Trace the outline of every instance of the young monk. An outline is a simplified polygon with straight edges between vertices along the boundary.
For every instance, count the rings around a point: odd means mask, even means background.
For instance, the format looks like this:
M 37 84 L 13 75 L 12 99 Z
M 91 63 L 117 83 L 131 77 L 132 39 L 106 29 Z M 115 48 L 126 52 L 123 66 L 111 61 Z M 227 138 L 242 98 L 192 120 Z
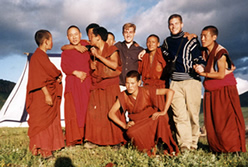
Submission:
M 141 151 L 147 152 L 148 155 L 155 155 L 157 151 L 152 150 L 160 139 L 165 143 L 163 149 L 164 149 L 164 153 L 175 154 L 179 152 L 179 150 L 175 142 L 172 137 L 170 129 L 168 126 L 168 121 L 166 118 L 167 111 L 171 103 L 173 97 L 174 91 L 169 89 L 161 88 L 162 89 L 150 88 L 148 89 L 143 87 L 139 87 L 141 83 L 140 78 L 140 74 L 136 71 L 129 71 L 126 76 L 126 86 L 127 90 L 122 92 L 118 97 L 116 101 L 112 107 L 109 113 L 109 118 L 114 122 L 119 125 L 122 129 L 126 130 L 127 137 L 132 140 L 134 145 Z M 155 100 L 157 95 L 166 95 L 166 99 L 163 112 L 158 112 L 158 108 L 155 104 Z M 130 121 L 127 123 L 119 119 L 117 116 L 120 107 L 122 107 L 124 111 L 128 110 Z
M 124 141 L 122 130 L 113 123 L 108 117 L 108 113 L 115 101 L 116 97 L 120 92 L 119 85 L 119 76 L 121 72 L 121 64 L 117 48 L 114 45 L 110 46 L 106 43 L 107 37 L 107 30 L 102 27 L 94 28 L 92 34 L 90 38 L 90 43 L 93 47 L 91 49 L 92 58 L 91 62 L 91 66 L 92 84 L 90 92 L 90 99 L 88 107 L 86 121 L 85 140 L 88 141 L 84 146 L 88 148 L 92 148 L 92 143 L 99 145 L 116 145 Z M 124 115 L 119 114 L 118 117 L 124 120 Z
M 207 137 L 210 148 L 213 152 L 246 152 L 245 129 L 245 125 L 243 115 L 241 110 L 239 97 L 238 92 L 236 86 L 237 83 L 233 73 L 233 71 L 235 68 L 230 58 L 227 50 L 216 42 L 218 35 L 218 29 L 214 26 L 207 26 L 202 30 L 201 37 L 202 46 L 207 49 L 203 52 L 203 56 L 206 60 L 207 64 L 204 71 L 197 65 L 193 66 L 200 75 L 205 77 L 204 84 L 205 90 L 203 107 L 204 105 L 204 121 L 207 133 Z
M 158 35 L 152 34 L 147 38 L 147 44 L 146 42 L 148 52 L 144 55 L 142 61 L 139 61 L 139 67 L 138 72 L 142 75 L 143 85 L 143 86 L 147 87 L 164 88 L 165 88 L 165 78 L 163 78 L 163 70 L 166 65 L 166 63 L 162 55 L 161 49 L 159 48 L 158 48 L 160 44 Z M 157 99 L 157 107 L 158 105 L 161 110 L 163 110 L 164 104 L 164 96 L 158 96 Z
M 90 70 L 89 65 L 90 55 L 88 51 L 82 52 L 84 53 L 78 52 L 76 49 L 66 50 L 62 52 L 61 57 L 61 67 L 66 76 L 65 94 L 64 92 L 65 100 L 65 114 L 66 146 L 72 146 L 76 144 L 82 144 L 84 136 L 85 121 L 88 104 L 91 83 Z M 71 46 L 79 46 L 77 45 L 85 46 L 89 44 L 86 40 L 81 40 L 82 35 L 79 28 L 75 25 L 71 25 L 67 30 L 67 37 L 69 41 Z
M 115 37 L 113 33 L 112 32 L 108 32 L 108 37 L 106 43 L 110 46 L 115 44 Z
M 60 107 L 62 91 L 61 77 L 62 77 L 61 73 L 50 61 L 46 52 L 47 50 L 51 50 L 53 45 L 52 36 L 50 32 L 46 30 L 40 30 L 35 33 L 35 40 L 38 46 L 38 47 L 30 59 L 26 99 L 26 109 L 29 115 L 28 125 L 29 123 L 28 135 L 30 139 L 29 149 L 30 149 L 33 155 L 37 155 L 41 154 L 42 157 L 47 159 L 53 156 L 52 152 L 61 149 L 64 145 L 64 137 L 62 131 L 60 120 Z
M 73 45 L 69 44 L 63 45 L 61 48 L 62 51 L 67 50 L 75 49 L 80 52 L 82 53 L 87 52 L 89 48 L 88 49 L 89 45 L 89 41 L 86 41 L 88 40 L 84 40 L 82 39 L 77 45 Z M 90 38 L 94 28 L 99 27 L 99 25 L 95 23 L 93 23 L 89 24 L 86 28 L 86 33 L 88 37 L 89 40 L 91 39 Z M 81 41 L 83 43 L 88 42 L 88 44 L 86 45 L 81 45 Z

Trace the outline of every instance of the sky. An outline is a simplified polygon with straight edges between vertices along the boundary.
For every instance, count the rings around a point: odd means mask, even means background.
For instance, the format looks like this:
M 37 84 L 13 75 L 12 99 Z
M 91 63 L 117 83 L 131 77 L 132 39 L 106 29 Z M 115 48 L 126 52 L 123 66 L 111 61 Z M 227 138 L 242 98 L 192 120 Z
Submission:
M 219 34 L 217 42 L 224 46 L 229 51 L 230 56 L 237 68 L 234 73 L 236 78 L 239 78 L 247 84 L 248 76 L 248 13 L 247 15 L 248 4 L 247 0 L 157 0 L 61 0 L 5 0 L 1 0 L 0 7 L 0 79 L 8 80 L 13 82 L 17 82 L 22 72 L 26 62 L 26 56 L 23 52 L 34 52 L 37 47 L 34 40 L 34 35 L 37 30 L 42 29 L 47 29 L 52 33 L 54 42 L 53 49 L 47 53 L 61 53 L 60 47 L 68 43 L 66 32 L 67 28 L 71 25 L 77 25 L 81 30 L 84 39 L 87 39 L 85 29 L 89 23 L 97 23 L 115 34 L 117 41 L 123 41 L 122 30 L 123 23 L 131 22 L 137 25 L 136 34 L 134 40 L 139 43 L 142 47 L 145 47 L 146 39 L 150 34 L 157 34 L 160 38 L 161 44 L 165 38 L 170 35 L 167 20 L 170 15 L 176 13 L 180 14 L 183 18 L 184 25 L 183 30 L 186 32 L 195 33 L 200 39 L 200 35 L 202 28 L 208 25 L 215 25 L 219 30 Z

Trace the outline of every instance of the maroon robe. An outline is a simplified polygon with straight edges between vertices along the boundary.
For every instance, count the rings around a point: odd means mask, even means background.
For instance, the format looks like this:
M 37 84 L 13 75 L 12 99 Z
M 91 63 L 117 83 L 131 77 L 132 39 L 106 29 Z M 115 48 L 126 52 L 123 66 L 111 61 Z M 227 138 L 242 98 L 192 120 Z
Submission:
M 29 115 L 28 123 L 29 125 L 28 134 L 30 138 L 30 143 L 29 147 L 33 154 L 37 155 L 39 151 L 44 157 L 50 156 L 52 151 L 57 150 L 64 147 L 64 138 L 60 122 L 60 107 L 62 91 L 62 85 L 56 81 L 57 77 L 61 75 L 61 73 L 50 61 L 46 53 L 39 48 L 38 47 L 30 59 L 29 66 L 29 71 L 27 88 L 26 101 L 26 109 Z M 41 88 L 45 86 L 52 98 L 53 106 L 49 106 L 45 101 L 45 96 Z
M 206 78 L 204 82 L 205 91 L 204 96 L 204 121 L 207 133 L 207 136 L 210 149 L 214 152 L 235 152 L 239 151 L 246 152 L 245 129 L 245 125 L 243 115 L 241 109 L 239 97 L 238 92 L 236 86 L 236 81 L 232 72 L 231 74 L 226 75 L 224 79 L 216 79 Z M 224 47 L 215 43 L 214 48 L 208 56 L 205 51 L 203 54 L 207 59 L 207 64 L 205 70 L 205 72 L 217 71 L 219 69 L 215 69 L 217 62 L 222 56 L 226 56 L 230 68 L 232 64 L 227 51 Z
M 161 49 L 159 48 L 157 48 L 152 62 L 150 62 L 150 53 L 146 53 L 143 57 L 142 61 L 139 61 L 139 67 L 138 72 L 142 75 L 142 79 L 144 83 L 144 86 L 148 85 L 151 86 L 165 87 L 165 78 L 162 77 L 163 72 L 164 67 L 165 69 L 166 63 L 162 55 Z
M 161 88 L 165 88 L 165 83 L 166 83 L 165 79 L 163 75 L 163 69 L 165 68 L 166 64 L 166 63 L 162 55 L 161 49 L 159 48 L 158 47 L 151 63 L 150 60 L 150 53 L 146 53 L 143 57 L 142 61 L 139 61 L 139 66 L 138 71 L 142 76 L 143 86 L 146 87 Z M 163 110 L 164 106 L 164 96 L 156 96 L 156 106 L 158 106 L 161 111 Z
M 89 65 L 90 55 L 88 51 L 83 53 L 81 53 L 76 50 L 66 50 L 62 52 L 61 59 L 61 66 L 63 71 L 66 75 L 65 96 L 65 114 L 66 136 L 66 142 L 68 146 L 71 145 L 78 144 L 82 143 L 84 137 L 84 133 L 86 114 L 88 105 L 91 82 L 90 71 Z M 87 76 L 83 82 L 78 78 L 71 73 L 76 70 L 86 72 Z M 80 44 L 84 46 L 88 45 L 88 42 L 84 40 L 81 40 Z
M 139 87 L 138 94 L 135 100 L 132 96 L 127 94 L 127 91 L 122 92 L 119 98 L 121 106 L 124 111 L 128 111 L 130 119 L 135 122 L 135 125 L 128 129 L 126 133 L 128 138 L 132 139 L 134 145 L 137 146 L 138 150 L 143 151 L 148 151 L 152 149 L 158 141 L 160 139 L 166 144 L 165 151 L 170 154 L 173 152 L 178 153 L 179 151 L 178 147 L 173 139 L 170 129 L 168 125 L 168 115 L 160 116 L 158 119 L 154 120 L 151 119 L 152 114 L 158 111 L 158 107 L 155 105 L 156 93 L 156 89 L 148 89 Z
M 112 70 L 103 63 L 97 59 L 96 69 L 93 71 L 92 69 L 92 85 L 90 93 L 90 99 L 88 107 L 86 120 L 85 139 L 95 144 L 102 145 L 115 145 L 125 141 L 123 137 L 123 133 L 121 129 L 108 118 L 108 113 L 115 102 L 117 97 L 120 92 L 119 85 L 119 75 L 121 71 L 121 64 L 119 59 L 118 63 L 119 65 L 117 70 Z M 101 56 L 105 57 L 105 58 L 109 59 L 112 54 L 117 51 L 118 52 L 117 48 L 114 46 L 108 46 L 106 42 Z M 121 120 L 125 120 L 124 114 L 119 114 L 118 116 Z

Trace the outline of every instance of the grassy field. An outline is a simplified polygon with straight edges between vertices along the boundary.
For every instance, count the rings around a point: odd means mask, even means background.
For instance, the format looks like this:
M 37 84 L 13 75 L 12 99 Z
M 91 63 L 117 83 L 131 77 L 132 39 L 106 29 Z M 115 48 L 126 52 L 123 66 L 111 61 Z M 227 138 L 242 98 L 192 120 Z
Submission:
M 148 155 L 139 152 L 130 146 L 126 147 L 122 146 L 119 150 L 109 147 L 100 147 L 93 149 L 86 149 L 80 145 L 73 147 L 67 147 L 61 150 L 54 153 L 55 158 L 51 160 L 45 160 L 38 156 L 33 156 L 28 149 L 29 141 L 27 134 L 27 128 L 0 128 L 0 167 L 11 166 L 19 166 L 23 167 L 28 166 L 56 166 L 54 167 L 63 166 L 73 166 L 78 167 L 85 166 L 94 167 L 105 166 L 109 163 L 113 163 L 117 166 L 124 166 L 122 167 L 131 166 L 157 166 L 202 166 L 231 166 L 229 167 L 238 166 L 248 166 L 248 153 L 242 153 L 238 156 L 235 154 L 219 154 L 219 155 L 209 152 L 207 143 L 206 138 L 202 137 L 199 142 L 199 148 L 197 151 L 189 152 L 172 157 L 170 156 L 166 156 L 160 153 L 155 157 L 152 158 L 147 156 Z
M 166 156 L 159 152 L 156 157 L 150 157 L 145 154 L 139 152 L 131 146 L 122 146 L 119 150 L 109 147 L 100 147 L 93 149 L 86 149 L 80 145 L 68 148 L 68 147 L 54 153 L 55 158 L 51 160 L 45 160 L 38 156 L 32 156 L 28 148 L 29 140 L 27 133 L 28 128 L 0 128 L 0 167 L 4 167 L 8 166 L 13 167 L 46 166 L 65 167 L 70 166 L 79 167 L 83 166 L 96 167 L 100 167 L 105 166 L 110 163 L 115 164 L 115 166 L 122 166 L 124 167 L 139 166 L 143 167 L 150 166 L 158 167 L 157 166 L 201 166 L 199 167 L 208 166 L 218 167 L 227 166 L 248 166 L 248 153 L 242 153 L 238 156 L 235 154 L 214 154 L 209 151 L 207 141 L 205 137 L 201 137 L 199 141 L 199 149 L 196 151 L 184 153 L 174 157 Z M 248 107 L 242 109 L 246 124 L 248 125 Z M 203 112 L 200 115 L 200 125 L 203 126 Z M 248 148 L 248 139 L 247 141 L 247 150 Z

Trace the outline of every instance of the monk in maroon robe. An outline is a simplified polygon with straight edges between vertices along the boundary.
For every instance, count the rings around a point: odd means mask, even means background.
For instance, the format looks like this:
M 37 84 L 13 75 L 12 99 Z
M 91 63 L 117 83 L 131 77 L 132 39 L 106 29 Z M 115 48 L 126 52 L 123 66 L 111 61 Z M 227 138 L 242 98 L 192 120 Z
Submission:
M 90 148 L 92 143 L 99 145 L 116 145 L 121 143 L 125 141 L 123 137 L 123 133 L 121 129 L 111 121 L 108 117 L 108 113 L 110 109 L 114 103 L 117 97 L 120 92 L 119 85 L 119 76 L 121 72 L 121 64 L 117 48 L 114 46 L 110 46 L 105 42 L 107 39 L 107 30 L 102 27 L 94 28 L 90 38 L 90 43 L 93 47 L 91 49 L 92 58 L 91 62 L 91 66 L 92 84 L 90 92 L 90 98 L 87 113 L 86 121 L 85 140 L 88 141 L 85 145 L 85 147 Z M 125 116 L 120 114 L 118 117 L 123 120 L 125 120 Z
M 204 84 L 205 89 L 204 98 L 204 121 L 207 133 L 207 137 L 210 149 L 214 152 L 246 152 L 245 129 L 245 125 L 243 115 L 241 110 L 239 97 L 236 86 L 236 80 L 232 71 L 235 69 L 227 51 L 223 46 L 219 45 L 216 41 L 218 34 L 218 29 L 213 26 L 206 26 L 202 31 L 201 37 L 202 45 L 206 50 L 202 53 L 207 62 L 205 69 L 199 69 L 196 65 L 195 68 L 200 75 L 205 77 Z
M 61 78 L 61 73 L 50 61 L 46 52 L 47 50 L 52 48 L 52 37 L 49 31 L 45 30 L 40 30 L 36 32 L 35 37 L 36 42 L 39 46 L 34 53 L 31 58 L 29 64 L 29 71 L 27 88 L 26 101 L 26 109 L 29 115 L 28 124 L 29 124 L 28 135 L 30 139 L 29 149 L 30 149 L 33 155 L 41 154 L 43 158 L 48 158 L 52 156 L 52 152 L 61 148 L 64 147 L 64 137 L 62 131 L 60 120 L 60 107 L 62 91 Z
M 109 113 L 109 117 L 117 124 L 124 129 L 127 130 L 126 133 L 129 139 L 131 139 L 134 145 L 139 150 L 145 152 L 149 155 L 156 155 L 155 146 L 160 139 L 164 144 L 164 148 L 163 146 L 164 153 L 177 154 L 179 150 L 175 142 L 172 137 L 170 129 L 168 125 L 168 119 L 166 119 L 166 114 L 169 107 L 171 103 L 173 97 L 174 91 L 167 89 L 162 89 L 138 87 L 141 83 L 140 79 L 139 81 L 140 76 L 137 71 L 129 71 L 126 77 L 126 85 L 127 91 L 122 92 L 111 109 Z M 159 112 L 158 108 L 155 104 L 157 94 L 158 95 L 166 95 L 166 99 L 164 109 L 163 111 Z M 124 111 L 128 110 L 130 120 L 132 120 L 127 123 L 122 121 L 116 115 L 120 107 L 122 107 Z
M 71 146 L 77 144 L 82 144 L 84 136 L 85 121 L 87 109 L 88 105 L 91 81 L 89 64 L 90 56 L 88 51 L 82 53 L 74 49 L 64 50 L 61 56 L 61 67 L 66 76 L 65 94 L 64 92 L 65 100 L 65 115 L 66 145 Z M 67 36 L 69 40 L 71 45 L 76 46 L 81 45 L 82 47 L 90 44 L 85 40 L 80 40 L 82 35 L 78 27 L 74 26 L 70 26 L 67 31 Z
M 158 48 L 160 44 L 158 35 L 152 34 L 147 39 L 147 46 L 148 52 L 143 56 L 142 61 L 139 61 L 139 66 L 138 71 L 142 76 L 143 86 L 146 87 L 161 88 L 165 88 L 166 80 L 165 76 L 163 76 L 163 69 L 165 68 L 166 64 L 166 63 L 162 55 L 161 49 L 159 48 Z M 157 96 L 156 99 L 156 105 L 159 106 L 159 107 L 162 112 L 164 105 L 164 96 Z

